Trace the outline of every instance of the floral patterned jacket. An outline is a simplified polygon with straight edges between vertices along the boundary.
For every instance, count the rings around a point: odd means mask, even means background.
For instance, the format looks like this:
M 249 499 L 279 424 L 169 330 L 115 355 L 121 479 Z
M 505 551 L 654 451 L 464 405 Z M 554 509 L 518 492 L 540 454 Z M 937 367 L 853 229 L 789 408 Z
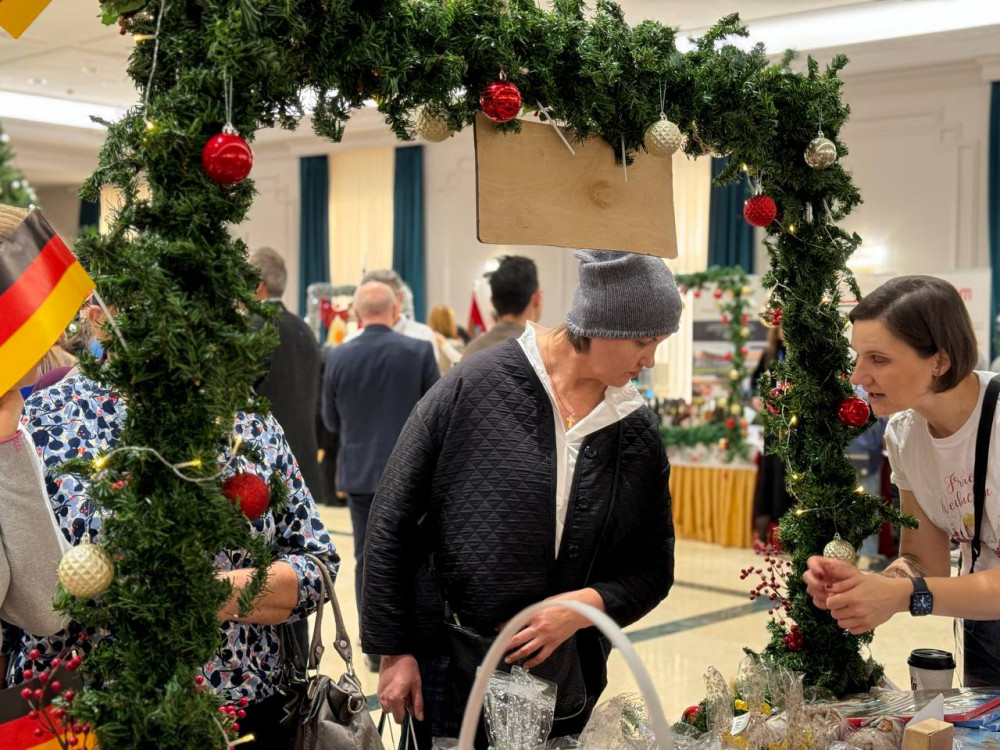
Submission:
M 87 482 L 78 476 L 56 473 L 61 463 L 72 457 L 94 457 L 118 444 L 126 406 L 119 396 L 84 376 L 75 376 L 36 393 L 26 401 L 22 422 L 33 440 L 45 470 L 46 486 L 51 507 L 61 530 L 71 544 L 78 545 L 86 533 L 92 542 L 100 537 L 101 519 L 88 504 Z M 306 551 L 325 561 L 333 577 L 339 568 L 339 556 L 323 525 L 279 424 L 272 415 L 237 413 L 233 432 L 264 455 L 265 461 L 258 465 L 241 458 L 242 470 L 255 472 L 266 481 L 277 471 L 289 491 L 290 501 L 286 511 L 277 519 L 270 511 L 252 523 L 252 534 L 266 536 L 277 559 L 291 564 L 297 575 L 300 594 L 289 621 L 300 620 L 316 609 L 320 594 L 320 576 L 316 565 L 303 556 Z M 232 622 L 220 626 L 220 647 L 215 657 L 202 669 L 207 684 L 230 702 L 245 697 L 251 703 L 273 695 L 279 671 L 279 641 L 276 627 Z M 20 643 L 9 644 L 13 652 L 8 671 L 8 685 L 22 682 L 24 668 L 41 669 L 68 647 L 76 647 L 86 654 L 105 635 L 71 622 L 67 628 L 47 638 L 24 633 Z M 215 563 L 220 571 L 246 567 L 245 552 L 234 550 L 221 553 Z M 228 450 L 220 454 L 220 466 L 231 459 Z M 28 657 L 34 648 L 41 653 L 36 661 Z

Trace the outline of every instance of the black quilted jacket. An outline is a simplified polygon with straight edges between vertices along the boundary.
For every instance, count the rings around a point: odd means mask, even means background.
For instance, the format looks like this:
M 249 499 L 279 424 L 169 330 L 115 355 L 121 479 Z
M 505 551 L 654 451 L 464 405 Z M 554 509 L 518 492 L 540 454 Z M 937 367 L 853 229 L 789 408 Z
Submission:
M 513 339 L 474 356 L 437 383 L 415 407 L 398 441 L 375 496 L 368 525 L 362 617 L 363 651 L 374 654 L 431 654 L 441 649 L 442 603 L 427 572 L 427 549 L 435 550 L 438 570 L 450 601 L 463 623 L 487 635 L 527 605 L 560 593 L 591 586 L 602 595 L 609 615 L 622 627 L 639 619 L 666 596 L 673 582 L 674 537 L 668 486 L 669 467 L 652 412 L 644 408 L 586 438 L 577 463 L 559 555 L 555 555 L 556 440 L 550 400 L 520 346 Z

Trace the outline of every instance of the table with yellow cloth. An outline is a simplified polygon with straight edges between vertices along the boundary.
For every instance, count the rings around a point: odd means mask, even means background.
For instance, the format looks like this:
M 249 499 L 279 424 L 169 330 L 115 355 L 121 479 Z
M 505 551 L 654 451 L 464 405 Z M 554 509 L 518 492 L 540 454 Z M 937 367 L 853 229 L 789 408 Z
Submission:
M 734 547 L 752 547 L 753 508 L 757 471 L 755 464 L 725 465 L 702 465 L 671 462 L 670 487 L 676 537 Z

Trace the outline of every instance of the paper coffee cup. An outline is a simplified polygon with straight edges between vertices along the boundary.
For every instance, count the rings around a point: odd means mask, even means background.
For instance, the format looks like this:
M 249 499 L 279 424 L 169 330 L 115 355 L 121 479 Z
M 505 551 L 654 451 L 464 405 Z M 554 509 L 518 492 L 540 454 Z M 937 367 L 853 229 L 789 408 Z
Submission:
M 944 690 L 952 687 L 955 664 L 953 656 L 950 652 L 936 649 L 915 649 L 911 653 L 907 661 L 909 667 L 911 690 Z

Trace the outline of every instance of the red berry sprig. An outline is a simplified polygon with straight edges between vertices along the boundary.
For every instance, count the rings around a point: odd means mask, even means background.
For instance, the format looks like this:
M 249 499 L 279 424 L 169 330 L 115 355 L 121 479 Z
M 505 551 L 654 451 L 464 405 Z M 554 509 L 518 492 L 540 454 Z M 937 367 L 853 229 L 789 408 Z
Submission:
M 77 694 L 71 689 L 63 690 L 62 681 L 53 678 L 60 665 L 68 672 L 75 672 L 82 663 L 82 657 L 75 653 L 67 658 L 63 656 L 53 658 L 47 667 L 37 673 L 31 668 L 23 669 L 24 680 L 35 680 L 40 687 L 24 687 L 20 694 L 29 706 L 28 718 L 38 723 L 31 733 L 40 740 L 48 735 L 54 738 L 62 750 L 86 746 L 91 730 L 90 726 L 74 720 L 66 714 Z M 42 655 L 38 649 L 32 649 L 28 655 L 32 662 L 39 661 Z

